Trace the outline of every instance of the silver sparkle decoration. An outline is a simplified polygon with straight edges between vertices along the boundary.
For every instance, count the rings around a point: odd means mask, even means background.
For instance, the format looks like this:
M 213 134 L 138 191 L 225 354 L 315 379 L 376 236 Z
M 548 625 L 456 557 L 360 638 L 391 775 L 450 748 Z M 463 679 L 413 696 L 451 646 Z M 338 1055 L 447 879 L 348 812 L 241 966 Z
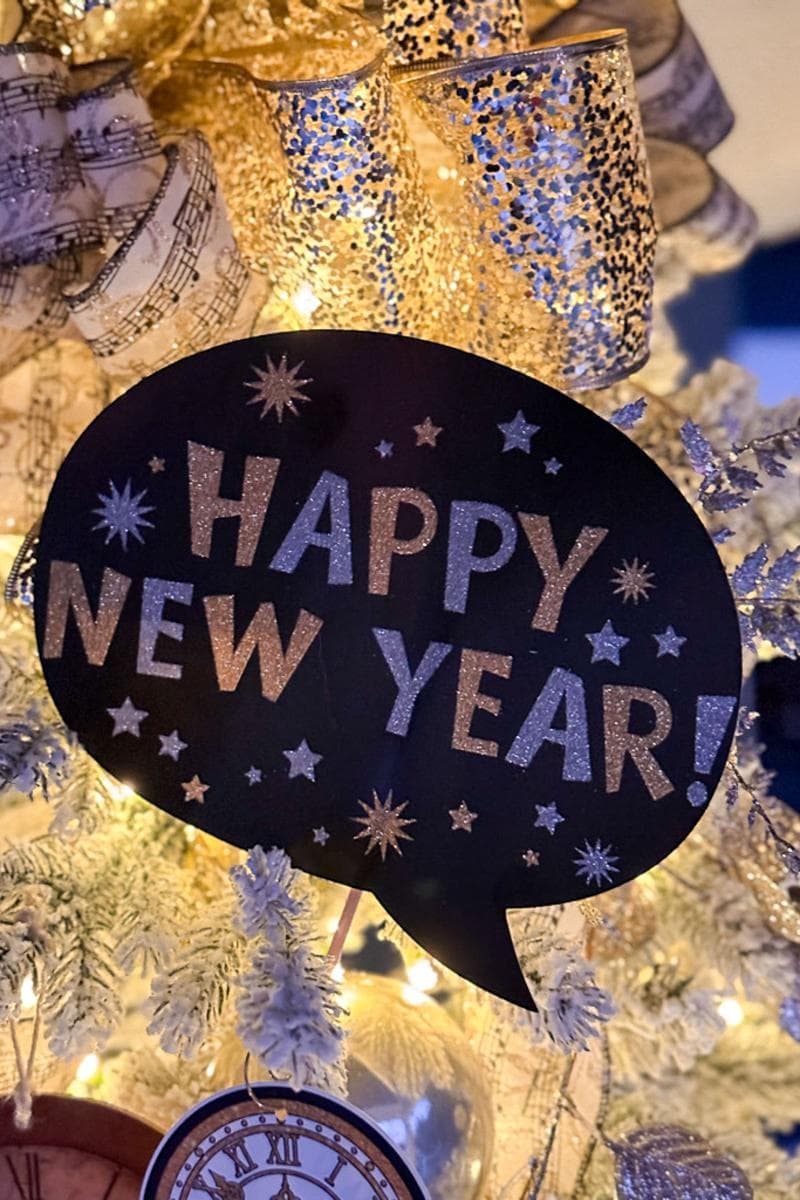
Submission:
M 550 458 L 544 462 L 545 474 L 554 476 L 558 474 L 564 465 L 556 458 Z
M 720 1155 L 712 1145 L 693 1131 L 679 1126 L 657 1125 L 633 1131 L 620 1142 L 606 1142 L 616 1157 L 616 1184 L 619 1200 L 753 1200 L 754 1193 L 746 1175 L 732 1159 Z
M 314 844 L 320 845 L 324 847 L 327 843 L 330 837 L 329 833 L 325 827 L 321 826 L 312 830 Z
M 503 423 L 498 423 L 498 428 L 503 435 L 504 441 L 502 449 L 503 453 L 516 449 L 522 450 L 526 454 L 530 454 L 530 438 L 539 431 L 540 427 L 527 421 L 522 411 L 518 410 L 513 420 Z
M 692 807 L 701 807 L 708 801 L 708 791 L 706 785 L 700 781 L 695 781 L 687 788 L 687 799 Z
M 112 738 L 123 733 L 128 733 L 136 737 L 140 737 L 140 724 L 148 716 L 148 712 L 144 710 L 138 710 L 132 702 L 130 697 L 126 697 L 122 705 L 116 708 L 112 707 L 105 709 L 113 719 L 114 725 Z
M 262 782 L 262 771 L 253 765 L 243 774 L 251 787 Z
M 566 819 L 560 814 L 554 802 L 546 806 L 536 805 L 537 817 L 535 823 L 535 827 L 541 827 L 546 829 L 553 836 L 557 827 L 561 823 Z
M 153 528 L 153 523 L 145 518 L 144 514 L 154 511 L 154 506 L 143 505 L 141 502 L 146 495 L 146 488 L 135 495 L 131 495 L 131 480 L 127 479 L 122 492 L 118 491 L 113 481 L 109 481 L 110 491 L 108 495 L 98 493 L 99 507 L 92 510 L 93 514 L 100 516 L 100 521 L 92 527 L 94 531 L 103 529 L 108 532 L 104 543 L 108 544 L 115 535 L 119 537 L 123 550 L 127 552 L 129 535 L 143 544 L 141 529 L 145 527 Z
M 585 840 L 583 849 L 576 847 L 577 857 L 573 860 L 577 868 L 576 875 L 590 884 L 594 883 L 598 886 L 612 881 L 612 875 L 620 871 L 616 864 L 620 859 L 610 851 L 614 848 L 610 845 L 603 847 L 598 837 L 594 845 Z
M 322 760 L 322 756 L 313 752 L 304 738 L 295 750 L 289 749 L 282 751 L 289 763 L 289 780 L 302 775 L 315 783 L 315 767 Z
M 159 751 L 159 756 L 168 756 L 174 761 L 178 761 L 180 755 L 183 750 L 187 748 L 187 743 L 182 741 L 176 728 L 170 735 L 158 735 L 161 743 Z
M 591 663 L 606 661 L 618 666 L 620 665 L 620 651 L 631 640 L 616 633 L 611 620 L 607 620 L 600 631 L 594 634 L 586 633 L 586 639 L 591 643 L 592 649 Z
M 659 658 L 665 655 L 669 655 L 678 658 L 682 647 L 686 642 L 688 638 L 678 635 L 670 624 L 662 634 L 652 634 L 658 645 L 657 656 Z
M 383 438 L 374 448 L 381 458 L 384 459 L 392 457 L 393 453 L 394 444 Z
M 730 695 L 699 695 L 697 701 L 695 732 L 695 753 L 694 770 L 706 774 L 710 772 L 729 723 L 737 707 L 738 697 Z

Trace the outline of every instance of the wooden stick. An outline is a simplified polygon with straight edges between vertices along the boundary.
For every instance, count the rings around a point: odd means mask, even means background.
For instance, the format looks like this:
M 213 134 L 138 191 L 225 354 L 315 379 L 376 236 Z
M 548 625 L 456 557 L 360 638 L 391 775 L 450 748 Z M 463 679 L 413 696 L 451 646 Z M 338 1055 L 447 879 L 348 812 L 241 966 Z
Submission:
M 336 929 L 333 935 L 327 957 L 331 966 L 335 967 L 339 962 L 362 895 L 360 890 L 351 888 L 348 892 Z

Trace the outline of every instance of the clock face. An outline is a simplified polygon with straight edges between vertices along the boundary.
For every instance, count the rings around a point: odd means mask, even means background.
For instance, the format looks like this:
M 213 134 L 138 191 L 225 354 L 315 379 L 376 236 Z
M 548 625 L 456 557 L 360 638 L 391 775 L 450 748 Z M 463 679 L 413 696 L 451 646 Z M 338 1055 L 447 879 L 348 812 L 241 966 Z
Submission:
M 256 1084 L 250 1091 L 240 1087 L 219 1093 L 189 1112 L 164 1139 L 151 1164 L 142 1190 L 142 1200 L 255 1200 L 429 1200 L 421 1182 L 384 1134 L 358 1110 L 327 1095 L 309 1090 L 297 1093 L 282 1085 Z
M 34 1099 L 31 1124 L 27 1130 L 19 1131 L 13 1122 L 13 1106 L 10 1102 L 0 1105 L 0 1200 L 137 1200 L 147 1164 L 159 1141 L 159 1132 L 130 1115 L 105 1105 L 69 1097 L 40 1095 Z

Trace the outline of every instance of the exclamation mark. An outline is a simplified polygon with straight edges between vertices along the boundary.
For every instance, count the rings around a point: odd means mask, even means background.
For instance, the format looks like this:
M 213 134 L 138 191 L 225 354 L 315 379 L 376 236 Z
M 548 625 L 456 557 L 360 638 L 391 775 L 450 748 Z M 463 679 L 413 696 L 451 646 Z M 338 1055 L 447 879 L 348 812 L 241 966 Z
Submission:
M 695 732 L 695 746 L 694 769 L 698 774 L 710 774 L 719 750 L 738 702 L 738 697 L 723 695 L 699 695 L 697 701 Z M 687 791 L 687 798 L 692 806 L 700 807 L 708 801 L 708 789 L 704 783 L 698 780 L 690 785 Z

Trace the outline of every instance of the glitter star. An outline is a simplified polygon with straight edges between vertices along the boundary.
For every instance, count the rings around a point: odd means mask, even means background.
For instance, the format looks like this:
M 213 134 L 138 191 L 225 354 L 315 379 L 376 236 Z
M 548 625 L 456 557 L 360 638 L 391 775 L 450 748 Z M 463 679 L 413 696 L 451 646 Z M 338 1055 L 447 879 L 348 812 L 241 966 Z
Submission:
M 169 735 L 158 735 L 161 743 L 159 751 L 159 756 L 167 756 L 177 761 L 182 751 L 187 748 L 187 743 L 183 742 L 180 737 L 176 729 Z
M 152 474 L 160 473 L 165 470 L 165 459 L 154 455 L 147 463 Z
M 114 723 L 112 738 L 123 733 L 128 733 L 136 737 L 140 737 L 140 724 L 148 715 L 147 711 L 137 709 L 133 704 L 130 698 L 126 697 L 122 705 L 117 708 L 107 708 L 106 711 L 112 716 Z
M 522 855 L 523 862 L 527 868 L 540 865 L 540 854 L 531 849 L 527 849 Z
M 594 883 L 598 886 L 612 882 L 612 874 L 619 873 L 619 868 L 615 865 L 619 860 L 618 856 L 611 853 L 612 845 L 602 847 L 599 837 L 593 847 L 586 839 L 583 848 L 575 847 L 578 857 L 573 860 L 577 868 L 576 875 L 585 879 L 588 884 Z
M 382 460 L 392 456 L 393 454 L 394 443 L 382 439 L 374 448 L 381 458 Z
M 544 462 L 545 472 L 548 475 L 557 475 L 562 468 L 563 464 L 555 458 L 551 458 Z
M 653 572 L 649 571 L 647 563 L 639 564 L 637 557 L 630 563 L 624 559 L 622 566 L 614 569 L 612 582 L 617 584 L 613 589 L 614 594 L 621 594 L 625 604 L 630 599 L 637 605 L 640 598 L 649 600 L 648 591 L 655 589 L 655 584 L 650 581 L 654 578 Z
M 414 426 L 413 429 L 417 436 L 416 445 L 418 447 L 426 445 L 435 448 L 437 444 L 438 435 L 443 431 L 443 427 L 435 426 L 428 415 L 422 423 Z
M 312 829 L 313 837 L 313 842 L 318 845 L 325 846 L 329 839 L 330 835 L 326 828 L 324 826 Z
M 607 620 L 599 632 L 591 634 L 587 633 L 586 638 L 592 644 L 592 653 L 591 662 L 607 661 L 620 666 L 620 651 L 631 640 L 615 633 L 611 620 Z
M 545 828 L 552 835 L 554 834 L 557 826 L 566 819 L 559 812 L 554 802 L 546 806 L 536 805 L 537 815 L 535 826 Z
M 516 449 L 522 450 L 526 454 L 530 454 L 530 439 L 538 431 L 540 427 L 527 421 L 522 411 L 518 410 L 516 415 L 512 421 L 504 423 L 498 423 L 497 427 L 503 435 L 504 441 L 502 452 L 507 452 Z
M 479 815 L 470 811 L 465 802 L 462 801 L 457 809 L 449 810 L 449 815 L 452 821 L 451 830 L 454 831 L 462 830 L 471 833 L 473 823 Z
M 186 802 L 193 801 L 204 803 L 204 793 L 209 790 L 209 785 L 204 784 L 196 773 L 190 781 L 181 783 L 181 786 L 185 794 L 184 798 Z
M 377 792 L 373 790 L 373 807 L 359 800 L 359 804 L 366 816 L 350 818 L 355 822 L 362 824 L 365 828 L 354 836 L 354 840 L 370 838 L 364 854 L 368 854 L 377 846 L 380 851 L 382 861 L 385 861 L 387 852 L 390 847 L 402 857 L 402 852 L 398 844 L 398 839 L 414 840 L 403 828 L 417 822 L 416 819 L 406 819 L 400 815 L 407 808 L 407 801 L 393 809 L 393 795 L 391 789 L 385 801 L 379 798 Z
M 663 634 L 652 634 L 658 645 L 657 658 L 667 655 L 679 658 L 681 649 L 688 638 L 678 635 L 671 625 L 668 625 Z
M 288 409 L 294 416 L 299 414 L 294 401 L 307 402 L 311 399 L 300 390 L 306 385 L 314 381 L 310 378 L 298 379 L 297 375 L 304 365 L 302 361 L 292 368 L 287 369 L 287 358 L 284 353 L 277 367 L 268 355 L 266 361 L 266 370 L 252 366 L 259 379 L 247 382 L 243 385 L 257 393 L 247 401 L 247 405 L 262 404 L 261 420 L 274 408 L 279 423 L 283 420 L 284 409 Z
M 313 752 L 304 738 L 295 750 L 286 749 L 282 752 L 289 762 L 289 780 L 302 775 L 315 783 L 315 766 L 322 760 L 322 756 Z
M 105 545 L 118 535 L 124 551 L 128 551 L 128 535 L 143 543 L 141 528 L 148 527 L 153 528 L 152 522 L 146 519 L 144 514 L 154 510 L 153 506 L 144 505 L 140 503 L 147 493 L 145 488 L 134 496 L 131 495 L 131 480 L 128 479 L 122 491 L 118 491 L 113 481 L 109 480 L 110 494 L 97 493 L 97 498 L 100 502 L 100 507 L 91 510 L 94 515 L 100 516 L 100 521 L 92 527 L 94 531 L 103 529 L 107 531 Z
M 251 787 L 262 782 L 262 771 L 253 765 L 243 774 Z

